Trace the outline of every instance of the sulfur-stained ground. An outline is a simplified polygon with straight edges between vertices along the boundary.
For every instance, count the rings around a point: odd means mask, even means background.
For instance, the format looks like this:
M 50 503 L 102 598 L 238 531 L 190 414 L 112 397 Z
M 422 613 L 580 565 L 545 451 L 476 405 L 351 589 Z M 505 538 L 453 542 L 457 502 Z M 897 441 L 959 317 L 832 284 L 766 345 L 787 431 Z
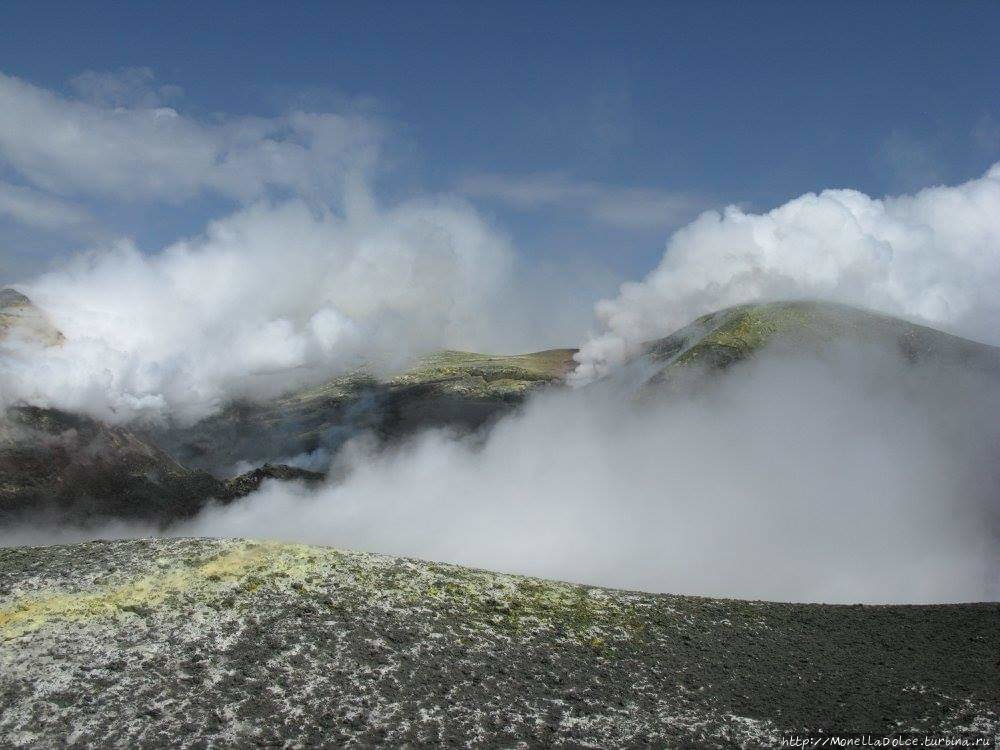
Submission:
M 33 747 L 384 746 L 767 746 L 789 729 L 1000 732 L 1000 604 L 937 606 L 824 606 L 717 600 L 605 590 L 326 548 L 229 540 L 139 540 L 0 551 L 0 745 Z

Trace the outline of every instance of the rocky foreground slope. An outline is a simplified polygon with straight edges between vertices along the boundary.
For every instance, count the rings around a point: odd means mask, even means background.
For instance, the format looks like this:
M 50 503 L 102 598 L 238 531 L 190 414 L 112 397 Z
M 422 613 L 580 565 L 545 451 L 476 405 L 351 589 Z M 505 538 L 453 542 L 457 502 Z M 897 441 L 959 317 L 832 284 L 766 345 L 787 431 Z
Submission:
M 0 745 L 37 747 L 80 745 L 139 747 L 409 745 L 756 746 L 773 744 L 785 730 L 1000 732 L 1000 604 L 937 606 L 824 606 L 719 600 L 596 589 L 415 561 L 305 546 L 205 540 L 140 540 L 0 551 Z

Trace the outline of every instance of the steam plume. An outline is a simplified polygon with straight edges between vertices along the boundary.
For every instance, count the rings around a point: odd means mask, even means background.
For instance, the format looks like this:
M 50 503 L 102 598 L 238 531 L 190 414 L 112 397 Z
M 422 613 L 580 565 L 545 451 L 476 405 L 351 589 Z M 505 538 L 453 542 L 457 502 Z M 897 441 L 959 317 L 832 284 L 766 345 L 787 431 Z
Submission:
M 735 304 L 765 299 L 808 298 L 836 301 L 927 322 L 982 341 L 1000 343 L 1000 299 L 995 292 L 1000 284 L 1000 165 L 995 165 L 982 177 L 954 187 L 931 187 L 913 195 L 875 199 L 854 190 L 829 190 L 804 195 L 764 214 L 752 214 L 735 207 L 706 213 L 671 237 L 661 263 L 643 281 L 623 284 L 617 297 L 599 302 L 596 310 L 605 330 L 590 339 L 578 354 L 577 382 L 584 382 L 607 372 L 642 341 L 668 334 L 702 314 Z

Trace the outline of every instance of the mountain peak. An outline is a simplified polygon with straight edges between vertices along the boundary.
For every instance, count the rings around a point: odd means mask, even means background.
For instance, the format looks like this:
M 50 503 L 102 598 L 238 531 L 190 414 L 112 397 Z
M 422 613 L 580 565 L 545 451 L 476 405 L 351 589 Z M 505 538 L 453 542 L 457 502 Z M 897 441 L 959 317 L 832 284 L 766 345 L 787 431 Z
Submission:
M 996 372 L 1000 369 L 1000 349 L 899 318 L 838 303 L 810 300 L 792 300 L 742 304 L 704 315 L 669 336 L 645 343 L 643 356 L 655 365 L 656 373 L 649 383 L 662 383 L 692 366 L 706 367 L 710 370 L 719 370 L 752 357 L 765 348 L 778 347 L 787 352 L 816 353 L 837 342 L 852 342 L 856 344 L 879 344 L 893 350 L 910 361 L 933 361 L 971 366 Z
M 64 340 L 63 334 L 53 326 L 45 314 L 34 305 L 28 297 L 12 288 L 2 288 L 0 292 L 0 344 L 10 341 L 16 341 L 24 343 L 39 344 L 44 347 L 61 345 Z

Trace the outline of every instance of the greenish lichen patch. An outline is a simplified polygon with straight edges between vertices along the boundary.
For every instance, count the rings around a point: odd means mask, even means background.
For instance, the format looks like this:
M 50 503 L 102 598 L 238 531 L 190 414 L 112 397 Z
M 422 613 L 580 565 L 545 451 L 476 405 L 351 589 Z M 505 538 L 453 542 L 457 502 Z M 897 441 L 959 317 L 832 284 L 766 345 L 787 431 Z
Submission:
M 122 582 L 117 580 L 85 591 L 47 591 L 17 598 L 0 608 L 0 638 L 12 639 L 56 622 L 116 616 L 123 610 L 169 606 L 179 596 L 195 595 L 208 606 L 239 593 L 264 596 L 275 591 L 314 592 L 334 582 L 341 605 L 377 601 L 396 606 L 421 606 L 459 612 L 471 627 L 498 628 L 517 633 L 528 628 L 552 628 L 567 636 L 594 640 L 596 631 L 616 631 L 608 637 L 627 636 L 631 619 L 624 603 L 597 589 L 483 572 L 458 567 L 408 561 L 299 545 L 239 541 L 209 560 L 196 559 Z
M 362 370 L 347 375 L 331 379 L 321 384 L 296 391 L 281 399 L 277 403 L 290 407 L 300 403 L 306 403 L 317 400 L 330 399 L 336 400 L 354 398 L 368 390 L 378 386 L 379 382 L 377 378 L 366 371 Z
M 423 358 L 411 369 L 391 379 L 390 384 L 403 386 L 444 382 L 476 377 L 489 384 L 501 382 L 527 384 L 558 381 L 573 367 L 572 357 L 576 350 L 570 349 L 557 349 L 527 354 L 503 356 L 454 351 L 445 351 L 434 353 Z

